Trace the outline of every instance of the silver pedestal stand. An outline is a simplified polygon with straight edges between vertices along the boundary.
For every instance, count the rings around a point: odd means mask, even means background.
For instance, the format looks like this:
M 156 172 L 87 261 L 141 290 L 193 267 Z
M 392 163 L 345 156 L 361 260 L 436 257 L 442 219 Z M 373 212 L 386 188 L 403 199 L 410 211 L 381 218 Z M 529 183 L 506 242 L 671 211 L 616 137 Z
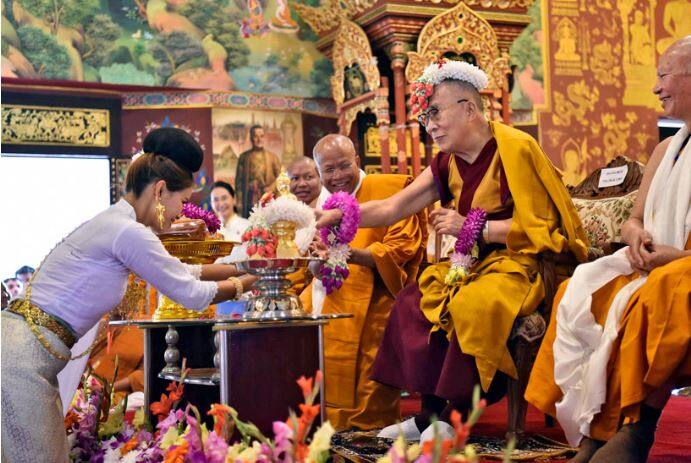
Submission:
M 259 294 L 250 298 L 247 302 L 246 312 L 242 318 L 249 319 L 277 319 L 307 316 L 298 297 L 287 292 L 293 284 L 286 276 L 301 268 L 305 268 L 311 263 L 323 262 L 322 259 L 307 257 L 301 258 L 250 259 L 236 263 L 238 270 L 261 277 L 253 286 L 258 290 Z

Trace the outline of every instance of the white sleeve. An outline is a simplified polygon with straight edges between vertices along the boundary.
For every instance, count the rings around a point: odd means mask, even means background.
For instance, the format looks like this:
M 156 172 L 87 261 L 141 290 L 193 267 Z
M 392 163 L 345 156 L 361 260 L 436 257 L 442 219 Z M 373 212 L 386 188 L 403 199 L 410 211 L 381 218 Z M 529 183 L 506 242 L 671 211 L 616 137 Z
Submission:
M 200 264 L 192 265 L 194 264 L 183 264 L 191 275 L 196 279 L 199 280 L 201 279 L 202 269 L 202 265 Z
M 136 224 L 125 228 L 116 238 L 113 243 L 113 255 L 138 276 L 153 285 L 157 290 L 171 299 L 189 309 L 202 310 L 210 304 L 218 290 L 217 282 L 203 281 L 196 279 L 191 270 L 178 259 L 170 255 L 165 249 L 160 241 L 151 230 L 140 224 Z

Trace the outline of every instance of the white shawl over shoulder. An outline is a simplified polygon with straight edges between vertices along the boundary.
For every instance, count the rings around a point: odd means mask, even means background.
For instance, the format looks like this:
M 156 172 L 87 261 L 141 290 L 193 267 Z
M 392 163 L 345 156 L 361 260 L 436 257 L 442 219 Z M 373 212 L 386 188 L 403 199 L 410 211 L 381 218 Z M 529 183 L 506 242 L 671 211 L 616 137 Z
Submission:
M 559 304 L 556 317 L 557 333 L 553 347 L 555 381 L 563 393 L 563 398 L 556 406 L 557 418 L 571 445 L 578 445 L 583 436 L 589 436 L 591 420 L 601 409 L 606 397 L 606 370 L 613 344 L 617 337 L 621 316 L 630 298 L 645 282 L 648 277 L 640 277 L 622 288 L 617 294 L 608 312 L 604 327 L 596 323 L 591 311 L 592 294 L 620 275 L 630 275 L 633 271 L 623 248 L 614 254 L 577 267 Z M 654 243 L 669 245 L 683 250 L 691 225 L 691 150 L 688 143 L 675 164 L 675 158 L 689 131 L 685 125 L 673 137 L 654 176 L 646 199 L 644 213 L 644 228 L 650 232 Z

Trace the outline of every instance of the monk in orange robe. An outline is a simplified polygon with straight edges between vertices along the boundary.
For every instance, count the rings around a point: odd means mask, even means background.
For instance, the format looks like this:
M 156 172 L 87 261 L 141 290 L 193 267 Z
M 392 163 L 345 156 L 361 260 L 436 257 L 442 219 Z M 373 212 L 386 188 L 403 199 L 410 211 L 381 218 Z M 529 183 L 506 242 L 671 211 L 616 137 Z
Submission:
M 371 429 L 392 423 L 398 419 L 400 392 L 395 389 L 370 380 L 369 375 L 395 296 L 405 285 L 416 278 L 419 266 L 423 259 L 426 242 L 426 216 L 424 212 L 393 223 L 389 227 L 360 228 L 351 244 L 352 251 L 349 261 L 350 273 L 341 288 L 327 296 L 319 280 L 314 280 L 300 295 L 306 309 L 316 313 L 352 313 L 353 318 L 332 321 L 324 330 L 326 406 L 327 417 L 337 430 L 352 428 Z M 413 179 L 403 175 L 367 175 L 359 169 L 359 159 L 349 138 L 339 135 L 327 135 L 314 146 L 314 155 L 324 187 L 317 205 L 318 209 L 330 194 L 340 191 L 352 193 L 360 203 L 388 197 L 403 189 Z
M 314 209 L 323 187 L 316 163 L 312 158 L 304 156 L 296 159 L 285 169 L 290 179 L 290 192 L 295 195 L 298 200 L 308 205 Z M 309 284 L 313 278 L 312 271 L 308 268 L 301 268 L 286 277 L 291 281 L 291 287 L 288 292 L 299 296 Z
M 113 386 L 115 391 L 121 393 L 120 397 L 129 393 L 144 390 L 143 384 L 144 380 L 143 371 L 143 332 L 136 327 L 125 326 L 121 327 L 111 327 L 111 345 L 108 351 L 106 338 L 102 339 L 94 349 L 90 358 L 91 365 L 95 374 L 111 382 L 115 372 L 115 358 L 118 357 L 118 375 Z
M 398 295 L 374 367 L 373 378 L 385 384 L 423 393 L 423 415 L 381 430 L 380 437 L 396 437 L 402 428 L 406 439 L 428 440 L 433 432 L 428 420 L 434 413 L 442 419 L 437 428 L 445 435 L 453 435 L 453 429 L 447 421 L 452 408 L 468 409 L 474 384 L 479 383 L 490 401 L 502 396 L 506 375 L 517 377 L 516 369 L 506 344 L 516 317 L 533 313 L 545 295 L 543 281 L 538 271 L 537 255 L 542 251 L 571 252 L 584 261 L 586 257 L 586 238 L 574 207 L 556 171 L 535 140 L 527 134 L 500 123 L 488 122 L 483 114 L 480 91 L 488 79 L 480 69 L 466 63 L 448 61 L 428 67 L 423 76 L 424 84 L 433 86 L 432 97 L 425 101 L 419 120 L 442 151 L 412 184 L 388 199 L 361 204 L 361 227 L 381 226 L 397 221 L 438 201 L 454 204 L 452 209 L 436 209 L 430 217 L 437 233 L 458 236 L 470 208 L 483 208 L 490 218 L 479 239 L 479 256 L 467 275 L 455 282 L 445 282 L 450 266 L 448 262 L 432 265 Z M 318 227 L 340 221 L 340 211 L 319 212 Z
M 573 462 L 645 461 L 653 443 L 656 424 L 673 387 L 691 382 L 691 356 L 688 349 L 691 336 L 691 175 L 691 150 L 689 146 L 689 128 L 691 124 L 691 67 L 691 36 L 671 46 L 659 60 L 658 81 L 654 91 L 661 99 L 666 116 L 686 122 L 676 135 L 662 141 L 655 149 L 647 166 L 631 216 L 622 226 L 622 239 L 629 246 L 612 255 L 578 267 L 572 279 L 562 284 L 555 299 L 551 321 L 534 366 L 525 398 L 544 412 L 557 417 L 571 443 L 576 446 L 580 442 L 580 449 Z

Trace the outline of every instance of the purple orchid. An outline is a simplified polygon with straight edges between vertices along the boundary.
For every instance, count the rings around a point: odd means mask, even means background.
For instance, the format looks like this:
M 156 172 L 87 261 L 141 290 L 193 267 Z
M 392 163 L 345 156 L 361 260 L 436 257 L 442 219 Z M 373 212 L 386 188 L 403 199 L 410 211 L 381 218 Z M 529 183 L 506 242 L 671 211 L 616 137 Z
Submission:
M 209 232 L 212 234 L 216 233 L 221 227 L 221 223 L 218 217 L 212 211 L 208 211 L 192 203 L 186 203 L 183 205 L 182 214 L 186 217 L 192 219 L 200 219 L 204 221 Z

